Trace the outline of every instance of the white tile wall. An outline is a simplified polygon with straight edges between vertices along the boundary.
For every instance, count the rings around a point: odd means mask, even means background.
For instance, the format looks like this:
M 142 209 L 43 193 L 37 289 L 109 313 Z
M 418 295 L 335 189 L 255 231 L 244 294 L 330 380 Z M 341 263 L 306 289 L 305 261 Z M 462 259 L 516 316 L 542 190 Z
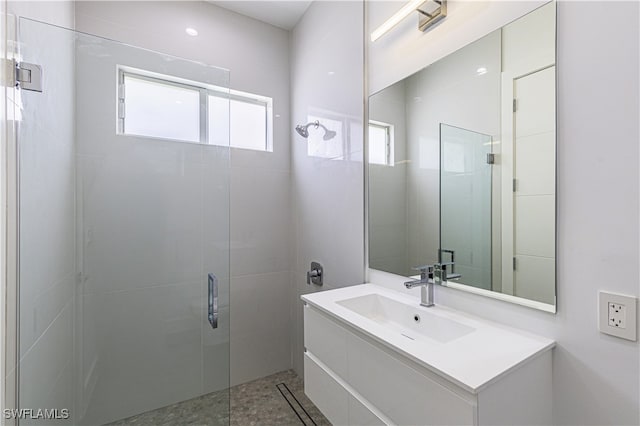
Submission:
M 231 351 L 234 356 L 231 360 L 231 369 L 232 385 L 240 383 L 290 368 L 291 363 L 289 326 L 290 322 L 290 299 L 282 296 L 289 294 L 290 284 L 290 275 L 288 271 L 280 272 L 234 277 L 231 292 L 232 309 L 231 314 L 231 333 L 232 337 Z M 254 361 L 256 357 L 260 357 L 260 363 Z
M 363 44 L 362 40 L 363 22 L 363 3 L 356 1 L 340 2 L 314 2 L 294 29 L 291 36 L 292 125 L 308 123 L 310 115 L 343 121 L 342 143 L 350 144 L 349 155 L 334 160 L 309 156 L 308 141 L 293 132 L 292 139 L 292 180 L 295 227 L 292 302 L 293 315 L 292 334 L 293 366 L 299 374 L 303 374 L 302 311 L 300 295 L 317 289 L 305 283 L 306 273 L 312 260 L 320 262 L 325 268 L 324 289 L 363 283 L 364 248 L 363 217 L 363 91 Z

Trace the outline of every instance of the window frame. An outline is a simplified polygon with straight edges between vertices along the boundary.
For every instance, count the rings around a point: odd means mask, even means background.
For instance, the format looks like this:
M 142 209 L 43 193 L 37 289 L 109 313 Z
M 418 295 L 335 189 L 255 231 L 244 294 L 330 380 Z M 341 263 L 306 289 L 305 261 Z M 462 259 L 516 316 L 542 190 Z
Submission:
M 229 126 L 229 143 L 228 147 L 256 151 L 273 152 L 273 99 L 269 97 L 188 80 L 177 77 L 160 74 L 144 70 L 123 66 L 117 66 L 117 76 L 117 135 L 124 136 L 129 136 L 207 145 L 212 145 L 209 136 L 209 96 L 219 97 L 229 101 L 229 121 L 231 113 L 231 101 L 238 101 L 264 107 L 265 115 L 265 138 L 264 149 L 247 148 L 233 145 L 232 130 Z M 147 81 L 162 85 L 197 91 L 199 95 L 199 140 L 195 141 L 136 134 L 126 132 L 126 122 L 125 99 L 126 95 L 125 82 L 126 77 Z
M 385 130 L 386 139 L 385 142 L 385 163 L 370 163 L 370 157 L 367 160 L 368 164 L 374 164 L 383 166 L 387 166 L 394 167 L 394 125 L 392 124 L 376 120 L 369 120 L 367 131 L 367 137 L 369 134 L 369 127 L 381 128 Z M 368 151 L 370 156 L 370 145 Z

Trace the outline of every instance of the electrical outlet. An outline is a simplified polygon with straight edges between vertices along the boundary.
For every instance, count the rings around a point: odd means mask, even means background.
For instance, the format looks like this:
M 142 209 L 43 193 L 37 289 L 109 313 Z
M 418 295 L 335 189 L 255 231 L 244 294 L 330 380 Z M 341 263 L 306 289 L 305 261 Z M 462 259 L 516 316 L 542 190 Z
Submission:
M 612 327 L 617 327 L 622 329 L 626 329 L 626 308 L 624 304 L 608 302 L 608 325 Z
M 600 291 L 599 296 L 599 332 L 630 340 L 636 341 L 636 326 L 637 322 L 636 313 L 637 297 L 623 295 Z

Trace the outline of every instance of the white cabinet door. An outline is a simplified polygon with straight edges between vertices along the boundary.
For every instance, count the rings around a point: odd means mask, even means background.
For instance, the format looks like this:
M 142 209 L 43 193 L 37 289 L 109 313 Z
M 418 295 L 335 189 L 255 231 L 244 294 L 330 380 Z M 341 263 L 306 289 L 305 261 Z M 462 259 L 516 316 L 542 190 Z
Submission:
M 390 354 L 353 335 L 349 340 L 349 377 L 348 382 L 354 389 L 395 424 L 402 425 L 474 425 L 475 406 L 447 388 L 425 376 Z
M 335 380 L 328 374 L 307 354 L 304 355 L 304 385 L 305 393 L 325 416 L 334 426 L 345 425 L 349 425 L 349 393 Z

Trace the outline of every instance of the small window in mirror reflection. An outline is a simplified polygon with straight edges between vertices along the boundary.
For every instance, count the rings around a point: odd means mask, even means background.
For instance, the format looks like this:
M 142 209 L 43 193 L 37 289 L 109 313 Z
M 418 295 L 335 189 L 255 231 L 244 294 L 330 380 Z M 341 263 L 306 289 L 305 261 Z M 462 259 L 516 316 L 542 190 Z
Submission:
M 393 125 L 386 123 L 375 121 L 369 121 L 369 164 L 376 164 L 393 166 Z

